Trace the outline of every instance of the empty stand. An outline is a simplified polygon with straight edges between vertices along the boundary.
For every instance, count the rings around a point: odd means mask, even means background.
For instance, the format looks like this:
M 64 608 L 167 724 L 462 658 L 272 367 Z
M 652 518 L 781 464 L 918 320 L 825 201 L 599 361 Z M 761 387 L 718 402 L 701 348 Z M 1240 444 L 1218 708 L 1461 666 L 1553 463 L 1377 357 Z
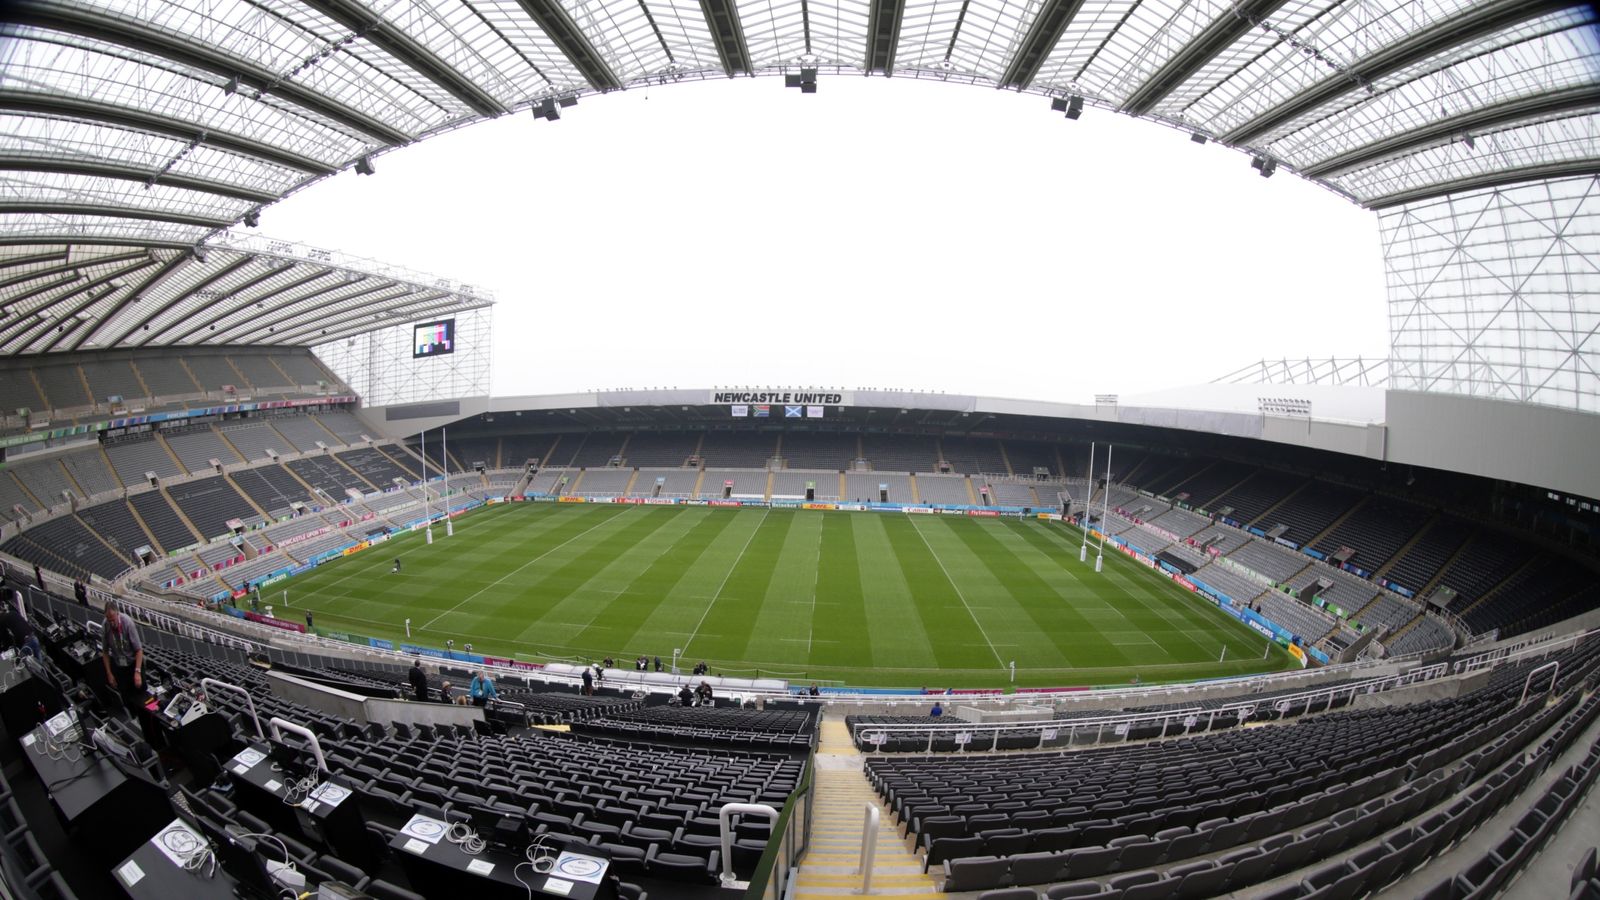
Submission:
M 207 540 L 229 535 L 228 520 L 237 519 L 247 523 L 259 521 L 260 517 L 244 498 L 239 495 L 223 476 L 214 476 L 171 486 L 167 489 L 172 499 Z
M 210 461 L 215 460 L 226 466 L 245 462 L 241 457 L 225 444 L 222 438 L 208 424 L 195 426 L 179 431 L 166 432 L 163 436 L 186 470 L 192 473 L 211 472 L 213 468 Z
M 131 495 L 128 501 L 143 522 L 159 543 L 159 549 L 169 553 L 197 543 L 201 540 L 186 526 L 164 496 L 157 491 Z
M 124 485 L 130 487 L 147 485 L 146 472 L 154 472 L 160 479 L 183 474 L 174 458 L 153 435 L 135 437 L 105 444 L 104 449 L 118 477 Z
M 707 431 L 702 441 L 700 453 L 706 468 L 765 468 L 776 450 L 776 436 L 769 433 L 735 432 L 728 431 Z

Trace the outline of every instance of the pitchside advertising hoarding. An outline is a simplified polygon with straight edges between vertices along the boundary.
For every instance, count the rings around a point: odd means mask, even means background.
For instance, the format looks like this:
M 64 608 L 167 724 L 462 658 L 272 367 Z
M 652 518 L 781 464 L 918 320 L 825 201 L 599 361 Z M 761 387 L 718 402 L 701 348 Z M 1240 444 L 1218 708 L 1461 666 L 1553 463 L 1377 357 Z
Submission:
M 728 405 L 732 417 L 807 419 L 825 418 L 827 407 L 854 406 L 852 393 L 793 389 L 791 390 L 713 390 L 710 395 L 711 405 Z

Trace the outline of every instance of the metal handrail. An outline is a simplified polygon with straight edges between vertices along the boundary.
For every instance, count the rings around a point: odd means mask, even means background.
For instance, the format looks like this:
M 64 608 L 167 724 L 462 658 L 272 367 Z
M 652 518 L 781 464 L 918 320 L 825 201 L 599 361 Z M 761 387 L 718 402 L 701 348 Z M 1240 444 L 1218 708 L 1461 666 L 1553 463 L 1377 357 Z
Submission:
M 1531 670 L 1526 677 L 1523 691 L 1518 705 L 1526 701 L 1533 678 L 1540 672 L 1546 669 L 1553 669 L 1549 690 L 1553 691 L 1559 677 L 1559 660 L 1553 660 Z
M 989 723 L 977 723 L 961 721 L 919 724 L 855 723 L 852 730 L 852 738 L 860 742 L 863 733 L 917 736 L 927 734 L 930 741 L 939 733 L 995 733 L 1040 729 L 1041 744 L 1055 735 L 1046 736 L 1046 732 L 1062 728 L 1072 731 L 1140 723 L 1164 723 L 1190 718 L 1208 717 L 1207 728 L 1215 724 L 1216 719 L 1232 712 L 1245 713 L 1239 718 L 1248 719 L 1261 704 L 1270 703 L 1281 712 L 1302 700 L 1309 706 L 1319 700 L 1330 700 L 1343 695 L 1355 696 L 1361 693 L 1377 693 L 1436 679 L 1448 674 L 1446 663 L 1439 663 L 1418 668 L 1408 672 L 1261 700 L 1246 699 L 1220 705 L 1210 709 L 1199 707 L 1138 713 L 1122 713 L 1065 720 L 1045 719 Z
M 276 740 L 281 740 L 282 732 L 287 732 L 295 734 L 306 740 L 316 760 L 318 768 L 322 771 L 329 772 L 318 738 L 313 732 L 302 726 L 278 717 L 273 717 L 268 721 L 272 731 L 272 737 Z
M 265 740 L 266 734 L 263 729 L 252 698 L 248 691 L 239 686 L 208 677 L 201 678 L 202 687 L 209 690 L 214 689 L 221 689 L 227 692 L 235 692 L 244 698 L 247 710 L 254 724 L 258 737 Z
M 879 829 L 880 813 L 876 805 L 870 802 L 865 804 L 865 812 L 863 826 L 862 845 L 855 874 L 862 874 L 862 883 L 856 893 L 863 894 L 870 893 L 871 876 L 875 862 L 875 854 Z
M 721 884 L 725 887 L 732 887 L 737 880 L 732 861 L 733 840 L 731 818 L 734 814 L 745 815 L 760 815 L 766 817 L 770 826 L 776 823 L 780 813 L 769 805 L 746 803 L 726 803 L 718 810 L 722 869 L 720 876 Z

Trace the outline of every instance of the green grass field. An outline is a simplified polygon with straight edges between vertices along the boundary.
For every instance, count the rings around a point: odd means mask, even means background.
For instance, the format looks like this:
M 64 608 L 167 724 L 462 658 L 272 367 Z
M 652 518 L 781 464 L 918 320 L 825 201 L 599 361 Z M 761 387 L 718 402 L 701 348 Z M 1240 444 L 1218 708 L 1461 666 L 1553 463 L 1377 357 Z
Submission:
M 531 503 L 498 505 L 458 519 L 452 538 L 438 525 L 431 547 L 418 532 L 333 562 L 268 589 L 266 600 L 286 589 L 290 608 L 276 613 L 291 620 L 310 608 L 320 628 L 402 640 L 404 619 L 411 617 L 414 643 L 443 648 L 447 638 L 482 653 L 530 661 L 616 658 L 622 666 L 641 654 L 669 659 L 681 647 L 685 666 L 707 659 L 715 673 L 843 682 L 858 686 L 1000 686 L 1008 683 L 1007 662 L 1016 661 L 1018 686 L 1077 685 L 1184 680 L 1276 670 L 1292 663 L 1277 646 L 1263 659 L 1266 641 L 1201 598 L 1108 549 L 1103 574 L 1077 559 L 1081 534 L 1053 522 L 854 512 Z M 389 572 L 396 556 L 403 558 L 402 574 Z

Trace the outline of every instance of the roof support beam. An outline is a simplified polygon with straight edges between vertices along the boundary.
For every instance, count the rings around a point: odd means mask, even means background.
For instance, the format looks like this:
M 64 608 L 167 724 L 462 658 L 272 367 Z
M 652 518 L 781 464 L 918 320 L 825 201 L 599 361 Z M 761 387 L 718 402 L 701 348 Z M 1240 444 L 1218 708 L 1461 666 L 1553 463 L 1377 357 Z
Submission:
M 336 322 L 314 322 L 276 334 L 266 343 L 297 343 L 316 336 L 318 344 L 338 340 L 349 331 L 371 331 L 370 323 L 363 322 L 369 309 L 362 309 L 356 320 L 346 319 Z M 417 320 L 448 312 L 460 312 L 467 307 L 460 306 L 454 295 L 440 291 L 430 291 L 424 295 L 413 295 L 413 299 L 402 304 L 391 304 L 387 309 L 391 320 Z M 322 335 L 323 330 L 328 331 L 328 335 Z
M 233 274 L 252 262 L 255 257 L 248 255 L 240 255 L 237 259 L 224 265 L 215 272 L 201 280 L 156 309 L 131 324 L 108 342 L 108 346 L 119 346 L 131 334 L 140 330 L 179 305 L 197 292 Z
M 56 314 L 50 324 L 54 327 L 59 327 L 118 288 L 114 283 L 117 279 L 155 265 L 157 261 L 147 256 L 144 261 L 105 275 L 56 300 L 57 305 L 80 293 L 89 293 L 89 297 Z M 65 333 L 59 332 L 40 348 L 40 352 L 48 352 L 55 347 L 57 343 L 66 337 Z M 103 287 L 109 287 L 108 291 L 99 291 Z
M 1600 176 L 1600 158 L 1587 158 L 1494 171 L 1447 181 L 1373 198 L 1362 203 L 1365 208 L 1377 210 L 1461 192 L 1487 188 L 1495 188 L 1525 182 L 1580 176 Z
M 277 326 L 286 326 L 284 334 L 328 327 L 354 317 L 370 320 L 388 311 L 396 299 L 409 296 L 416 288 L 409 284 L 383 280 L 370 286 L 330 300 L 326 305 L 336 307 L 336 312 L 319 311 L 317 321 L 306 323 L 306 311 L 287 308 L 278 310 L 276 315 L 233 326 L 217 333 L 218 342 L 232 344 L 245 344 L 277 338 L 276 332 Z M 346 306 L 350 301 L 365 297 L 370 298 L 354 305 Z M 392 295 L 372 297 L 384 291 L 393 291 Z
M 364 6 L 351 0 L 303 0 L 310 6 L 354 32 L 358 33 L 443 89 L 481 116 L 499 116 L 509 111 L 498 100 L 445 62 L 424 45 L 414 40 L 403 30 L 376 16 Z
M 307 293 L 288 302 L 285 306 L 298 306 L 350 286 L 337 282 Z M 233 334 L 244 328 L 263 324 L 262 320 L 234 323 L 214 335 L 224 343 L 238 343 Z M 368 289 L 352 292 L 328 302 L 333 305 L 338 305 L 372 292 L 394 286 L 393 282 L 380 279 L 379 283 Z M 291 312 L 285 317 L 281 317 L 265 324 L 273 327 L 282 322 L 306 316 L 303 310 L 297 313 Z M 210 340 L 215 322 L 208 322 L 206 339 Z M 320 315 L 310 324 L 319 325 L 324 322 L 324 317 Z M 284 308 L 275 308 L 270 312 L 281 312 Z M 227 316 L 221 316 L 215 321 L 219 322 Z M 228 313 L 230 315 L 237 312 L 236 308 Z M 326 274 L 330 270 L 324 270 L 322 274 Z
M 24 303 L 34 298 L 77 283 L 84 280 L 80 274 L 70 273 L 12 297 L 6 298 L 2 307 L 5 311 L 0 320 L 0 345 L 4 344 L 7 332 L 39 314 L 37 310 L 24 310 L 20 308 Z
M 41 278 L 84 269 L 100 265 L 114 264 L 146 258 L 150 255 L 143 249 L 132 252 L 105 256 L 75 262 L 69 261 L 47 268 L 35 270 L 0 282 L 0 290 L 5 290 Z M 51 258 L 64 260 L 68 258 L 66 252 Z
M 394 145 L 409 143 L 411 136 L 372 116 L 334 101 L 323 94 L 280 79 L 277 73 L 259 66 L 252 61 L 228 54 L 205 42 L 185 40 L 179 36 L 139 25 L 136 20 L 103 14 L 86 5 L 55 3 L 44 0 L 10 0 L 6 15 L 8 20 L 135 48 L 226 79 L 237 78 L 253 90 L 278 96 L 343 127 Z
M 1503 102 L 1438 121 L 1425 127 L 1403 132 L 1299 169 L 1298 173 L 1307 178 L 1328 178 L 1453 139 L 1465 134 L 1482 134 L 1524 121 L 1600 107 L 1600 85 L 1585 85 L 1547 94 L 1541 94 Z
M 621 89 L 623 85 L 606 63 L 598 51 L 555 0 L 518 0 L 519 4 L 578 70 L 593 88 L 602 92 Z
M 866 71 L 892 75 L 895 57 L 905 4 L 905 0 L 872 0 L 868 23 Z
M 60 250 L 0 259 L 0 270 L 39 263 L 45 263 L 66 260 L 70 257 L 69 249 L 63 246 Z
M 263 204 L 275 201 L 279 197 L 275 193 L 212 180 L 172 174 L 163 175 L 154 171 L 103 160 L 82 158 L 0 154 L 0 170 L 43 172 L 92 176 L 139 182 L 149 185 L 156 184 Z
M 211 326 L 242 309 L 252 301 L 247 299 L 226 309 L 221 309 L 224 302 L 231 300 L 280 274 L 276 271 L 268 271 L 217 298 L 216 305 L 218 311 L 203 319 L 194 319 L 173 323 L 151 337 L 150 340 L 159 340 L 183 324 L 189 324 L 189 328 L 165 342 L 172 344 L 182 344 L 195 334 Z M 272 295 L 281 296 L 331 274 L 333 270 L 323 269 L 274 290 Z
M 1083 0 L 1046 0 L 1001 78 L 1000 87 L 1024 90 L 1032 83 L 1049 54 L 1059 42 L 1062 35 L 1081 8 Z
M 1372 81 L 1380 79 L 1449 49 L 1550 13 L 1577 6 L 1570 0 L 1492 0 L 1487 4 L 1453 15 L 1434 25 L 1378 50 L 1344 70 L 1329 76 L 1247 122 L 1220 136 L 1220 141 L 1235 145 L 1247 144 L 1276 128 Z
M 152 132 L 187 142 L 194 141 L 282 166 L 318 175 L 334 175 L 338 169 L 321 161 L 249 138 L 209 129 L 200 124 L 151 112 L 112 105 L 75 97 L 48 97 L 34 93 L 0 88 L 0 109 L 105 123 L 138 131 Z
M 235 219 L 213 216 L 203 216 L 157 210 L 143 210 L 123 207 L 92 204 L 62 203 L 19 201 L 0 201 L 0 214 L 32 214 L 97 216 L 113 218 L 170 222 L 206 228 L 227 228 Z
M 753 74 L 753 69 L 745 36 L 735 3 L 731 0 L 700 0 L 701 9 L 708 25 L 725 73 L 730 77 L 740 74 Z
M 1146 115 L 1165 97 L 1180 86 L 1220 52 L 1231 46 L 1281 6 L 1285 0 L 1243 0 L 1221 15 L 1172 56 L 1143 83 L 1132 92 L 1122 105 L 1122 111 L 1137 115 Z
M 370 330 L 366 325 L 355 324 L 335 331 L 331 329 L 327 335 L 317 335 L 315 344 L 305 343 L 299 345 L 306 346 L 328 343 L 360 335 Z M 486 307 L 482 306 L 469 306 L 465 307 L 443 304 L 436 307 L 420 308 L 412 311 L 412 319 L 425 319 L 446 313 L 455 314 Z M 274 343 L 289 345 L 289 341 L 283 340 Z
M 80 333 L 67 349 L 71 351 L 76 351 L 105 324 L 113 321 L 118 314 L 130 304 L 141 298 L 144 293 L 187 263 L 192 258 L 184 254 L 175 254 L 166 259 L 159 267 L 105 313 L 99 317 L 95 327 Z

